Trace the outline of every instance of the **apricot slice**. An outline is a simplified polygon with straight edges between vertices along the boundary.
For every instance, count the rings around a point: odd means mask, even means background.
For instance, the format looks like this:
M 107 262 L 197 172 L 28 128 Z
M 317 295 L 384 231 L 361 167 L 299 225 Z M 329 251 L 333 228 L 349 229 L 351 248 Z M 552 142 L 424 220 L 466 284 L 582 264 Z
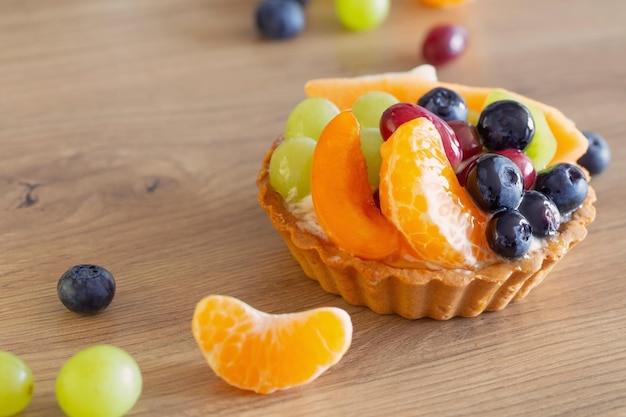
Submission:
M 383 215 L 390 220 L 405 237 L 413 251 L 421 260 L 447 268 L 462 268 L 471 269 L 494 255 L 488 248 L 485 229 L 487 221 L 486 215 L 475 205 L 465 190 L 459 183 L 454 171 L 447 158 L 437 129 L 428 119 L 421 117 L 401 125 L 381 147 L 382 162 L 380 176 L 380 202 Z
M 342 110 L 350 108 L 359 96 L 370 91 L 382 91 L 394 95 L 399 101 L 414 103 L 427 92 L 436 87 L 444 87 L 452 89 L 465 98 L 471 114 L 476 114 L 481 111 L 488 95 L 495 88 L 483 87 L 473 87 L 460 84 L 436 81 L 431 77 L 426 77 L 422 72 L 413 70 L 405 72 L 341 78 L 326 78 L 310 80 L 305 85 L 304 89 L 307 96 L 312 97 L 324 97 L 332 101 Z M 588 141 L 571 120 L 556 108 L 547 105 L 515 93 L 501 89 L 503 93 L 535 106 L 541 109 L 551 130 L 557 141 L 556 153 L 547 166 L 562 162 L 574 163 L 585 153 L 588 146 Z
M 314 208 L 320 225 L 326 234 L 329 240 L 352 255 L 370 260 L 381 260 L 398 253 L 400 248 L 400 233 L 381 213 L 374 200 L 368 178 L 366 161 L 361 149 L 359 127 L 358 121 L 350 110 L 344 110 L 330 121 L 321 134 L 314 152 L 311 176 L 311 191 Z

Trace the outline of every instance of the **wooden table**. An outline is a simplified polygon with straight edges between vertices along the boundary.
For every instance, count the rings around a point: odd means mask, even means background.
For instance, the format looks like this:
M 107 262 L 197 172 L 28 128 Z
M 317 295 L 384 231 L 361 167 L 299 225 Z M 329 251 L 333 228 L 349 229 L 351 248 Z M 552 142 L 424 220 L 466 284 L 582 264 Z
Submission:
M 316 0 L 309 6 L 306 30 L 297 38 L 282 42 L 262 41 L 251 23 L 256 1 L 249 0 L 5 0 L 0 5 L 0 348 L 21 356 L 35 373 L 36 387 L 32 402 L 20 416 L 62 416 L 53 396 L 56 372 L 71 355 L 90 345 L 104 343 L 120 346 L 133 355 L 143 371 L 145 390 L 129 416 L 412 415 L 553 416 L 625 416 L 626 412 L 626 285 L 625 147 L 620 142 L 626 135 L 626 3 L 622 0 L 567 0 L 481 0 L 447 11 L 424 8 L 412 0 L 394 0 L 390 16 L 382 27 L 365 33 L 347 33 L 340 28 L 329 0 Z M 310 78 L 407 70 L 423 62 L 417 52 L 427 28 L 443 20 L 467 25 L 472 44 L 461 60 L 439 70 L 440 79 L 474 85 L 502 86 L 558 107 L 582 128 L 602 133 L 613 148 L 611 168 L 592 181 L 598 194 L 597 217 L 586 238 L 529 297 L 499 312 L 441 322 L 378 315 L 327 293 L 304 275 L 256 202 L 255 176 L 269 143 L 281 130 L 291 108 L 304 97 L 303 83 Z M 195 302 L 211 293 L 233 295 L 267 312 L 289 312 L 326 305 L 347 309 L 354 323 L 353 344 L 341 362 L 308 386 L 264 396 L 239 391 L 216 377 L 202 359 L 189 328 Z M 56 281 L 65 270 L 78 263 L 95 263 L 107 267 L 117 279 L 118 292 L 104 313 L 86 318 L 67 311 L 56 297 Z

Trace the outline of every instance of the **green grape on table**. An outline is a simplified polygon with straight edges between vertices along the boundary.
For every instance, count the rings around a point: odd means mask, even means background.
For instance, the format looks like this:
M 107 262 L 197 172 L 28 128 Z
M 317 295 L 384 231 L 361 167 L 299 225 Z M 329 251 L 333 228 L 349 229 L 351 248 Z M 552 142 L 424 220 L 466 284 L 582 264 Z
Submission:
M 269 166 L 269 176 L 270 184 L 274 190 L 279 192 L 285 201 L 299 201 L 310 193 L 310 187 L 311 169 L 314 151 L 317 142 L 311 138 L 305 137 L 299 137 L 285 140 L 277 146 L 272 155 Z
M 380 169 L 382 161 L 382 157 L 380 153 L 380 148 L 383 142 L 382 136 L 378 128 L 366 128 L 360 130 L 361 148 L 366 160 L 368 176 L 368 181 L 372 187 L 374 189 L 378 188 L 380 181 Z
M 27 407 L 31 400 L 34 390 L 34 380 L 32 372 L 22 359 L 11 353 L 4 351 L 0 351 L 0 417 L 7 417 L 16 415 Z
M 352 107 L 352 112 L 357 119 L 361 128 L 379 128 L 381 115 L 389 107 L 399 102 L 397 98 L 391 94 L 380 91 L 371 91 L 360 96 L 355 102 Z
M 353 31 L 369 30 L 378 26 L 384 22 L 389 15 L 390 5 L 390 0 L 335 0 L 335 10 L 341 24 L 347 29 Z
M 291 112 L 287 120 L 285 127 L 284 137 L 288 139 L 300 137 L 308 137 L 317 140 L 328 122 L 339 113 L 338 107 L 328 99 L 319 97 L 310 97 L 301 101 Z
M 109 345 L 96 345 L 85 349 L 72 356 L 62 367 L 57 377 L 55 386 L 57 402 L 63 411 L 70 417 L 121 417 L 131 410 L 137 401 L 142 391 L 142 377 L 140 369 L 133 357 L 121 348 Z

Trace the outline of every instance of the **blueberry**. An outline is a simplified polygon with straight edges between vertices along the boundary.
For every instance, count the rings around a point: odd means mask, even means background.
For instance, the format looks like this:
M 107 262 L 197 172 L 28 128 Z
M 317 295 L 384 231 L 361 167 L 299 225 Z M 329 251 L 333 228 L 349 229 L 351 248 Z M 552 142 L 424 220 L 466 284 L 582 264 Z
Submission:
M 305 23 L 304 11 L 301 2 L 293 0 L 265 0 L 259 4 L 256 10 L 256 25 L 260 33 L 267 38 L 276 39 L 284 39 L 293 37 L 303 30 Z
M 583 135 L 589 140 L 589 146 L 586 152 L 577 162 L 588 171 L 591 175 L 595 175 L 601 173 L 608 167 L 611 156 L 610 148 L 604 138 L 595 132 L 583 131 Z
M 588 184 L 586 176 L 578 166 L 567 163 L 559 163 L 537 173 L 534 189 L 548 196 L 556 205 L 562 215 L 566 215 L 570 213 L 580 206 L 587 197 L 588 189 Z
M 62 303 L 70 310 L 77 313 L 88 315 L 97 313 L 105 309 L 111 302 L 115 294 L 116 284 L 114 279 L 110 272 L 98 265 L 82 264 L 74 266 L 65 272 L 58 281 L 57 288 L 57 293 Z
M 518 209 L 520 212 L 529 222 L 532 228 L 533 235 L 540 238 L 556 235 L 560 225 L 560 214 L 558 209 L 554 202 L 544 194 L 534 190 L 529 190 L 524 193 Z
M 425 108 L 438 116 L 445 121 L 456 120 L 466 120 L 468 114 L 468 110 L 466 102 L 463 97 L 454 91 L 443 87 L 438 87 L 429 91 L 418 100 L 417 104 Z
M 503 257 L 512 260 L 521 258 L 529 251 L 532 239 L 532 227 L 526 218 L 518 210 L 503 210 L 494 214 L 489 221 L 487 225 L 487 240 L 489 245 L 494 252 Z
M 511 160 L 504 156 L 492 153 L 481 155 L 469 172 L 466 181 L 466 188 L 468 192 L 477 205 L 483 210 L 489 212 L 493 212 L 507 208 L 514 209 L 519 205 L 523 192 L 524 187 L 522 174 L 516 164 Z
M 523 104 L 513 100 L 500 100 L 492 103 L 485 107 L 481 113 L 477 125 L 477 129 L 484 146 L 490 151 L 500 150 L 508 148 L 523 150 L 529 145 L 534 135 L 535 128 L 534 121 L 530 112 Z

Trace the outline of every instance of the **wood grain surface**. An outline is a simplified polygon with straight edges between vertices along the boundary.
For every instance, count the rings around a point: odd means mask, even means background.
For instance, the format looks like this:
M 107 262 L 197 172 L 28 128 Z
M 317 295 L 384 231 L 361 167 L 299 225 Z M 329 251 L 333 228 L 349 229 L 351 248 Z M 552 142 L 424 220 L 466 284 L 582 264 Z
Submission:
M 626 3 L 622 0 L 480 0 L 449 10 L 427 9 L 413 0 L 394 0 L 389 18 L 379 29 L 354 34 L 340 29 L 331 0 L 313 0 L 307 11 L 307 27 L 299 37 L 283 42 L 264 41 L 256 34 L 252 18 L 256 0 L 3 0 L 0 4 L 0 349 L 16 353 L 29 364 L 37 381 L 33 400 L 20 417 L 62 417 L 54 396 L 55 375 L 70 356 L 87 346 L 104 343 L 120 346 L 133 355 L 143 371 L 144 391 L 129 416 L 609 416 L 626 416 L 626 217 L 624 213 L 626 165 Z M 302 272 L 256 202 L 255 176 L 267 147 L 282 130 L 289 111 L 303 96 L 303 82 L 312 78 L 407 70 L 423 62 L 417 51 L 428 28 L 439 22 L 460 22 L 470 30 L 471 46 L 460 60 L 439 70 L 441 80 L 508 88 L 560 108 L 582 128 L 603 134 L 613 149 L 612 166 L 592 181 L 598 195 L 597 216 L 587 236 L 526 299 L 498 312 L 440 322 L 378 315 L 325 292 Z M 348 310 L 355 326 L 352 346 L 340 363 L 309 385 L 263 397 L 232 388 L 214 375 L 201 356 L 189 329 L 195 302 L 211 293 L 232 295 L 273 314 L 329 305 Z M 118 287 L 114 301 L 104 313 L 86 318 L 67 311 L 56 297 L 56 282 L 64 271 L 78 263 L 102 264 L 115 275 Z

